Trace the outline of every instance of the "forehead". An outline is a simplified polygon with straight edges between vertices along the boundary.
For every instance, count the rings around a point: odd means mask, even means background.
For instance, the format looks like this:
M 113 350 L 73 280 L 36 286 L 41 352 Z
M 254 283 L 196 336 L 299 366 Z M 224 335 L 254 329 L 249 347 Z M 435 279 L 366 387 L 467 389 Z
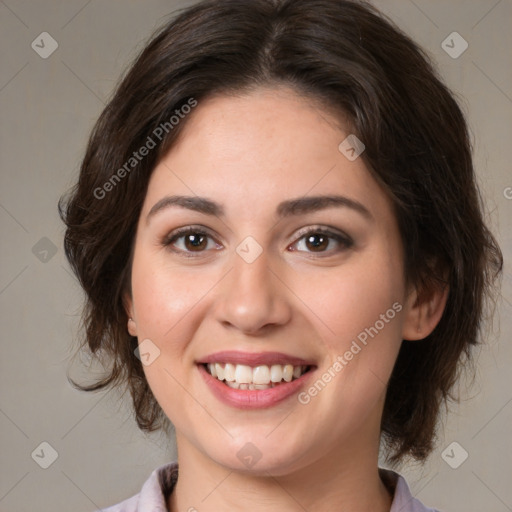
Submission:
M 383 192 L 366 167 L 362 157 L 351 162 L 339 149 L 339 144 L 351 134 L 343 125 L 341 120 L 322 108 L 318 102 L 302 97 L 289 88 L 267 89 L 262 88 L 243 95 L 220 95 L 201 100 L 186 120 L 179 138 L 153 171 L 148 190 L 145 212 L 166 192 L 212 197 L 229 207 L 249 207 L 254 211 L 260 206 L 267 209 L 289 197 L 337 193 L 351 196 L 355 199 L 368 204 L 368 208 L 378 214 L 379 208 L 388 208 L 389 204 Z
M 213 162 L 221 161 L 223 166 L 233 161 L 243 161 L 247 167 L 252 157 L 255 164 L 266 163 L 265 168 L 270 168 L 281 163 L 293 163 L 297 165 L 303 154 L 324 160 L 335 153 L 344 130 L 337 119 L 321 108 L 317 102 L 298 95 L 292 89 L 281 87 L 279 88 L 261 88 L 246 94 L 233 96 L 219 95 L 208 98 L 200 102 L 186 123 L 180 138 L 175 146 L 176 153 L 182 145 L 189 149 L 194 144 L 198 156 L 207 158 Z

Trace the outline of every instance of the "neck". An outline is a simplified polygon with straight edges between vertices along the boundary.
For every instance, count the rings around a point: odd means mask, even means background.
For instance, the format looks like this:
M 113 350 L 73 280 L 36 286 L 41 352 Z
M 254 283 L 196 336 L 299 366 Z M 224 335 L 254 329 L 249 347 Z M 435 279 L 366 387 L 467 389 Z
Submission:
M 198 450 L 177 432 L 179 475 L 175 488 L 169 499 L 170 512 L 185 511 L 195 511 L 206 512 L 222 510 L 226 512 L 249 510 L 253 512 L 295 512 L 299 510 L 314 510 L 318 512 L 337 510 L 345 510 L 353 512 L 390 512 L 392 497 L 378 474 L 378 443 L 349 443 L 351 447 L 342 446 L 331 449 L 323 456 L 282 476 L 273 476 L 270 469 L 257 475 L 241 472 L 218 464 Z

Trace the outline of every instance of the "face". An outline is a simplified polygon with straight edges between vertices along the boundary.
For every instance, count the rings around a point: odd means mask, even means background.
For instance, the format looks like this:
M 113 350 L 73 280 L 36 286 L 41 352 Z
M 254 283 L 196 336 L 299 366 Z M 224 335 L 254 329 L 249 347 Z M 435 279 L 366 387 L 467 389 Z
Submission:
M 285 474 L 334 453 L 348 454 L 378 440 L 385 388 L 401 343 L 407 306 L 400 235 L 390 202 L 360 158 L 350 159 L 337 147 L 350 134 L 322 109 L 287 89 L 262 90 L 238 97 L 221 96 L 201 101 L 187 120 L 179 141 L 152 172 L 137 230 L 132 272 L 132 296 L 127 300 L 132 334 L 137 336 L 146 360 L 144 371 L 154 395 L 176 429 L 178 443 L 209 461 L 229 468 Z M 261 458 L 253 470 L 244 457 L 248 454 Z M 216 364 L 217 379 L 207 372 L 207 362 Z M 246 384 L 257 382 L 261 389 L 233 389 Z M 191 200 L 164 200 L 172 196 L 189 196 Z M 218 379 L 223 375 L 231 381 L 231 386 Z

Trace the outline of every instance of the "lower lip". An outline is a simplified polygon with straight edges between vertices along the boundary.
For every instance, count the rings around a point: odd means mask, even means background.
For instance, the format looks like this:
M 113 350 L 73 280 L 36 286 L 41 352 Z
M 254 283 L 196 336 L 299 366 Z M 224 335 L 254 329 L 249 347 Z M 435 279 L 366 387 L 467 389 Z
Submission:
M 231 388 L 211 375 L 202 364 L 198 364 L 199 371 L 207 384 L 215 396 L 222 402 L 228 405 L 243 409 L 257 409 L 270 407 L 288 398 L 298 392 L 305 384 L 313 372 L 312 368 L 300 377 L 290 382 L 286 382 L 272 388 L 260 390 L 240 390 Z

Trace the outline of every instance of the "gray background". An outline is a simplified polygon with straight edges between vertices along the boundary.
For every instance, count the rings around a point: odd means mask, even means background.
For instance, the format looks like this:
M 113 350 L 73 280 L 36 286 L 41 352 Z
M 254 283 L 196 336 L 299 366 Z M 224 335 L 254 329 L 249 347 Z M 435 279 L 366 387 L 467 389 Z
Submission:
M 154 0 L 139 1 L 57 0 L 48 1 L 0 0 L 0 40 L 1 182 L 0 205 L 1 248 L 0 293 L 2 348 L 0 383 L 0 428 L 1 436 L 0 511 L 68 511 L 85 512 L 111 505 L 136 493 L 154 467 L 175 459 L 174 442 L 159 434 L 145 436 L 138 431 L 127 400 L 121 402 L 115 392 L 85 394 L 72 389 L 66 379 L 67 366 L 75 379 L 89 374 L 79 360 L 70 360 L 77 343 L 78 315 L 83 295 L 67 264 L 62 249 L 63 226 L 58 218 L 56 205 L 60 195 L 75 181 L 89 132 L 125 66 L 143 46 L 148 37 L 177 8 L 194 2 Z M 512 512 L 512 443 L 511 328 L 512 276 L 510 272 L 512 203 L 511 143 L 512 105 L 512 4 L 510 0 L 451 1 L 383 0 L 374 2 L 433 55 L 445 80 L 460 97 L 472 128 L 479 179 L 491 214 L 491 222 L 507 258 L 502 292 L 493 333 L 478 354 L 478 371 L 473 386 L 463 381 L 461 406 L 453 406 L 438 446 L 425 467 L 411 466 L 402 469 L 414 493 L 425 503 L 450 512 Z M 455 30 L 470 44 L 462 55 L 454 60 L 442 49 L 441 42 Z M 31 43 L 45 30 L 58 42 L 58 49 L 44 60 L 31 48 Z M 59 455 L 47 470 L 36 464 L 41 442 L 48 442 Z M 454 440 L 461 446 L 447 452 L 452 465 L 467 451 L 468 459 L 453 470 L 441 455 Z

